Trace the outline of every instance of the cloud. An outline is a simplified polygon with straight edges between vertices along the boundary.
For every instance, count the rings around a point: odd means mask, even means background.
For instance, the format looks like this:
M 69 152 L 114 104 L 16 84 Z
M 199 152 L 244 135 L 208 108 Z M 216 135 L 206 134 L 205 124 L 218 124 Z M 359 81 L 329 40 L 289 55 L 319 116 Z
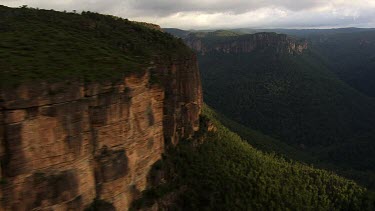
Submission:
M 182 1 L 160 0 L 148 1 L 150 0 L 135 0 L 131 2 L 131 6 L 135 9 L 142 11 L 149 12 L 157 14 L 168 15 L 180 12 L 192 12 L 215 13 L 220 13 L 227 12 L 237 14 L 256 10 L 260 8 L 269 7 L 276 7 L 287 8 L 291 10 L 300 10 L 312 8 L 325 1 L 323 0 L 307 0 L 303 1 L 287 0 L 265 0 L 261 1 L 257 0 L 230 0 L 232 1 L 224 0 L 196 0 Z
M 76 10 L 78 11 L 87 10 L 120 16 L 126 18 L 156 23 L 164 27 L 175 27 L 188 29 L 199 28 L 220 28 L 253 27 L 263 28 L 278 27 L 298 28 L 319 27 L 346 27 L 350 26 L 365 27 L 375 27 L 375 0 L 363 0 L 359 1 L 347 0 L 233 0 L 191 0 L 187 1 L 165 0 L 57 0 L 0 0 L 0 4 L 12 6 L 28 5 L 34 7 L 59 10 Z

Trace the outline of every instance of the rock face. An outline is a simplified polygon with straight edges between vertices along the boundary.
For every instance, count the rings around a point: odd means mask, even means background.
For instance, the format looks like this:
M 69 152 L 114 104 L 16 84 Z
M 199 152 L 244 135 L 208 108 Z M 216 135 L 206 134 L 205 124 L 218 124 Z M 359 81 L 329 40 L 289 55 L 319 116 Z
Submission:
M 251 34 L 238 36 L 222 37 L 202 37 L 190 36 L 185 39 L 185 43 L 194 50 L 199 53 L 204 54 L 212 52 L 227 53 L 250 53 L 258 49 L 272 48 L 275 52 L 286 52 L 292 54 L 300 54 L 308 48 L 307 41 L 301 40 L 297 40 L 288 36 L 284 34 L 268 33 L 257 33 L 255 34 Z
M 144 73 L 129 75 L 119 82 L 97 83 L 86 84 L 81 82 L 42 83 L 38 85 L 22 85 L 15 89 L 1 90 L 0 134 L 1 178 L 1 210 L 82 210 L 97 199 L 109 202 L 118 210 L 127 210 L 131 202 L 148 186 L 147 179 L 151 166 L 160 158 L 166 147 L 173 146 L 181 139 L 190 137 L 199 127 L 199 117 L 202 105 L 202 93 L 198 69 L 195 57 L 179 61 L 157 62 Z

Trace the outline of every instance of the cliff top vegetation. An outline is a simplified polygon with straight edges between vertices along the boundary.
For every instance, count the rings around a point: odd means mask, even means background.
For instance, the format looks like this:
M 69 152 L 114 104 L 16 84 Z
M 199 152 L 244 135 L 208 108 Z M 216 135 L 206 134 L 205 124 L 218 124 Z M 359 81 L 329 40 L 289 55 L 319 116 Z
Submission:
M 143 23 L 134 22 L 117 17 L 90 12 L 83 12 L 79 14 L 75 12 L 61 12 L 24 7 L 18 8 L 11 8 L 0 5 L 0 79 L 2 85 L 17 84 L 32 80 L 50 80 L 81 79 L 92 81 L 104 79 L 117 79 L 126 73 L 144 70 L 155 58 L 162 59 L 173 59 L 177 56 L 186 57 L 191 55 L 191 51 L 178 39 L 167 33 L 162 32 Z

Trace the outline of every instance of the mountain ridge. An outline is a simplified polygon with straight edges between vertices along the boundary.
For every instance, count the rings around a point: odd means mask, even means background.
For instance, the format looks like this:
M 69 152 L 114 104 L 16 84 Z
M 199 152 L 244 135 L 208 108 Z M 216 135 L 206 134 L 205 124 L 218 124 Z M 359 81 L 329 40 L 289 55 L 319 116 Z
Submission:
M 269 33 L 243 34 L 235 34 L 228 36 L 223 36 L 215 34 L 211 36 L 201 36 L 192 33 L 184 39 L 185 43 L 194 50 L 198 53 L 202 54 L 206 54 L 211 52 L 222 53 L 250 53 L 258 49 L 263 49 L 270 48 L 279 53 L 285 52 L 292 54 L 300 54 L 308 48 L 308 44 L 306 40 L 299 40 L 288 36 L 283 34 Z
M 281 53 L 274 47 L 265 46 L 250 52 L 237 53 L 236 51 L 230 53 L 224 52 L 211 51 L 204 54 L 198 52 L 198 57 L 202 78 L 205 102 L 223 115 L 241 124 L 261 132 L 285 143 L 304 153 L 311 154 L 322 163 L 330 163 L 330 166 L 338 166 L 347 170 L 353 169 L 364 172 L 368 171 L 372 172 L 375 166 L 371 155 L 375 149 L 374 139 L 375 132 L 371 125 L 374 125 L 375 111 L 375 100 L 360 92 L 343 81 L 330 69 L 330 65 L 323 60 L 314 50 L 314 46 L 310 46 L 300 54 Z M 200 39 L 210 44 L 216 43 L 216 40 L 206 40 L 212 38 Z M 373 181 L 366 184 L 373 187 Z M 362 181 L 372 181 L 370 177 Z
M 367 190 L 350 180 L 338 176 L 331 172 L 316 169 L 295 161 L 288 161 L 275 155 L 261 152 L 222 125 L 216 118 L 216 113 L 203 105 L 203 93 L 197 57 L 181 40 L 159 30 L 158 26 L 91 12 L 67 13 L 29 8 L 14 8 L 0 7 L 0 37 L 0 55 L 6 59 L 0 61 L 0 210 L 132 210 L 183 209 L 187 210 L 212 209 L 242 210 L 247 209 L 282 209 L 371 210 L 372 206 Z M 289 38 L 273 34 L 274 38 L 261 38 L 272 43 L 258 46 L 245 55 L 278 52 L 271 55 L 272 63 L 284 56 L 298 58 L 306 53 L 308 49 L 301 54 L 291 48 Z M 221 31 L 213 34 L 226 39 L 238 34 Z M 204 55 L 227 56 L 232 54 L 220 51 L 208 52 Z M 274 84 L 268 84 L 267 89 L 279 93 L 284 91 Z M 265 136 L 255 134 L 255 139 L 270 139 Z M 278 46 L 278 37 L 282 42 Z M 263 72 L 271 70 L 261 68 Z

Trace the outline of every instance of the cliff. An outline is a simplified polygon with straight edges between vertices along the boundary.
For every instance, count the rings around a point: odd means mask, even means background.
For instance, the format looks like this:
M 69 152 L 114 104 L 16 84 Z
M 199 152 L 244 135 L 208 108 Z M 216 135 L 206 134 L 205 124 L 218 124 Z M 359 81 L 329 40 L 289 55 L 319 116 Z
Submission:
M 284 52 L 291 54 L 300 54 L 308 48 L 308 43 L 304 40 L 298 40 L 288 36 L 284 34 L 268 33 L 258 33 L 254 34 L 251 34 L 231 36 L 196 36 L 193 34 L 184 39 L 186 44 L 197 52 L 204 55 L 205 54 L 213 52 L 228 53 L 248 53 L 252 52 L 256 50 L 270 48 L 274 51 L 279 53 Z
M 159 64 L 140 75 L 131 75 L 123 79 L 121 83 L 100 83 L 86 84 L 77 82 L 43 83 L 39 85 L 23 85 L 14 90 L 3 90 L 1 94 L 1 122 L 2 167 L 2 176 L 3 210 L 30 210 L 34 209 L 49 210 L 81 210 L 88 205 L 96 198 L 112 203 L 117 210 L 125 210 L 129 205 L 147 186 L 147 176 L 152 165 L 160 159 L 168 143 L 176 144 L 179 139 L 191 136 L 198 127 L 198 120 L 202 104 L 200 80 L 195 57 L 182 61 L 175 61 L 168 64 Z M 156 73 L 161 80 L 160 84 L 150 84 L 150 75 Z
M 7 26 L 0 34 L 6 41 L 0 50 L 8 59 L 0 63 L 1 70 L 0 105 L 0 146 L 1 172 L 0 210 L 84 210 L 94 202 L 105 201 L 108 205 L 105 210 L 127 210 L 133 200 L 139 197 L 141 192 L 150 186 L 149 175 L 152 165 L 160 159 L 166 148 L 172 147 L 182 139 L 191 137 L 199 127 L 199 117 L 202 105 L 202 94 L 198 68 L 196 58 L 184 44 L 171 36 L 156 30 L 149 29 L 141 24 L 94 13 L 70 14 L 51 11 L 31 9 L 15 9 L 0 7 L 2 20 Z M 31 57 L 33 62 L 25 62 L 24 57 Z M 68 33 L 73 34 L 75 38 L 70 40 Z M 51 37 L 55 40 L 52 44 L 47 38 Z M 46 39 L 30 39 L 36 37 L 45 37 Z M 72 54 L 76 59 L 68 58 Z M 34 34 L 30 34 L 31 27 Z

